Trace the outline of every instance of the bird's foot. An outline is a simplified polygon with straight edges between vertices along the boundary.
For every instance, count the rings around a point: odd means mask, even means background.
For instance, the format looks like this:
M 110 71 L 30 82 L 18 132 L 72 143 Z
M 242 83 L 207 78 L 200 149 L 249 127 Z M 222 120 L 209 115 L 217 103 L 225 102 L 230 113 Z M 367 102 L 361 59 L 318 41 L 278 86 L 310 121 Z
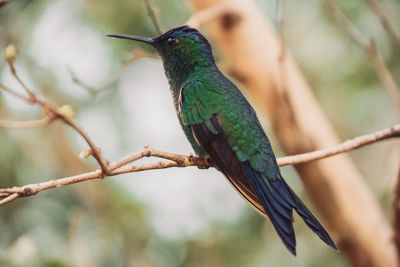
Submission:
M 198 166 L 199 169 L 207 169 L 211 166 L 214 166 L 215 165 L 211 158 L 209 157 L 205 157 L 207 158 L 202 158 L 203 162 L 201 162 Z
M 208 157 L 204 158 L 200 156 L 198 157 L 194 156 L 190 151 L 189 156 L 189 161 L 196 162 L 197 167 L 200 169 L 207 169 L 211 166 L 213 166 L 213 164 L 212 160 Z
M 205 170 L 203 169 L 208 169 L 210 166 L 207 164 L 201 165 L 203 164 L 199 164 L 198 166 L 197 164 L 198 169 Z

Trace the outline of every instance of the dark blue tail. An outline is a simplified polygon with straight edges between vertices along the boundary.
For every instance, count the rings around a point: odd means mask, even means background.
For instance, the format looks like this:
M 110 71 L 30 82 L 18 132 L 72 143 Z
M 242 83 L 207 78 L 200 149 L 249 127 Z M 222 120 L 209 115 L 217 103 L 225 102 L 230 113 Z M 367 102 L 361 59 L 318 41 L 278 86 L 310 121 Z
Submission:
M 333 248 L 337 249 L 329 235 L 322 226 L 285 182 L 280 175 L 277 164 L 270 165 L 271 177 L 265 178 L 251 167 L 249 162 L 243 162 L 239 160 L 236 153 L 232 148 L 229 142 L 229 138 L 224 134 L 215 114 L 208 122 L 192 125 L 191 128 L 193 135 L 199 144 L 205 149 L 212 159 L 243 198 L 263 216 L 268 216 L 278 234 L 285 245 L 293 254 L 296 254 L 296 241 L 293 226 L 293 210 L 294 208 L 310 228 L 326 243 Z M 212 125 L 212 132 L 209 125 Z
M 278 234 L 285 245 L 295 256 L 296 254 L 296 240 L 293 225 L 293 208 L 300 215 L 311 230 L 320 237 L 320 239 L 336 250 L 337 248 L 330 236 L 323 227 L 286 183 L 280 176 L 274 179 L 265 179 L 247 163 L 243 163 L 243 169 L 249 179 L 250 183 L 260 202 Z

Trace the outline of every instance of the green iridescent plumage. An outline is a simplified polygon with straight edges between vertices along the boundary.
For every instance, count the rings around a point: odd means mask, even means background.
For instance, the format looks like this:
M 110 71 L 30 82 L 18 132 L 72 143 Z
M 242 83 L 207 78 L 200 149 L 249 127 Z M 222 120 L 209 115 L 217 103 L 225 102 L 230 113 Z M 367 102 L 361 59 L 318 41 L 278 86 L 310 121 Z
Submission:
M 170 86 L 176 112 L 181 125 L 189 141 L 197 154 L 202 157 L 213 162 L 245 200 L 262 215 L 269 218 L 278 234 L 287 248 L 294 254 L 296 253 L 296 243 L 293 223 L 293 209 L 300 215 L 308 226 L 327 244 L 336 249 L 335 244 L 322 226 L 285 182 L 281 175 L 268 139 L 263 130 L 253 109 L 235 85 L 219 71 L 214 61 L 210 45 L 204 36 L 194 29 L 186 26 L 182 26 L 173 29 L 156 38 L 148 38 L 124 35 L 108 35 L 113 37 L 130 39 L 145 42 L 152 45 L 160 54 Z

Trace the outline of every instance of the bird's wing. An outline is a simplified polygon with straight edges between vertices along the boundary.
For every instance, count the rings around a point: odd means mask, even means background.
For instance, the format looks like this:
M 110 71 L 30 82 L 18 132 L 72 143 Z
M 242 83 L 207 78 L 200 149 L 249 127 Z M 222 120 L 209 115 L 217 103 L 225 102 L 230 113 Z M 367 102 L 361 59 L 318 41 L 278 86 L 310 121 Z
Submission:
M 269 218 L 278 234 L 287 248 L 295 255 L 296 241 L 292 221 L 293 223 L 292 209 L 296 210 L 310 228 L 326 243 L 336 249 L 332 240 L 322 226 L 285 182 L 281 176 L 272 151 L 269 146 L 269 142 L 251 108 L 239 91 L 229 99 L 219 97 L 210 90 L 205 93 L 202 83 L 192 83 L 183 88 L 181 92 L 181 114 L 183 122 L 191 129 L 196 142 L 204 148 L 218 167 L 245 200 L 261 214 Z M 230 137 L 225 133 L 230 125 Z M 250 133 L 246 132 L 246 127 L 252 127 Z M 233 112 L 236 107 L 241 112 Z M 224 114 L 228 110 L 231 114 Z M 229 107 L 224 105 L 235 105 Z M 254 146 L 249 145 L 254 142 Z

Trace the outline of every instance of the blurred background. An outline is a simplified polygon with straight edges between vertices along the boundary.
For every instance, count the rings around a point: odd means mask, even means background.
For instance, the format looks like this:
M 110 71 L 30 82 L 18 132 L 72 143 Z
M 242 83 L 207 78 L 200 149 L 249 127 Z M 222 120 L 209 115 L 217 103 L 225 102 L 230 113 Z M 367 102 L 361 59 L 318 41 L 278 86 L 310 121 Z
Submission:
M 44 191 L 35 196 L 19 199 L 0 208 L 0 266 L 314 266 L 350 266 L 345 257 L 326 246 L 297 218 L 295 224 L 298 247 L 298 257 L 291 256 L 281 243 L 271 225 L 249 207 L 215 169 L 203 170 L 191 168 L 156 170 L 117 176 Z M 144 58 L 127 65 L 115 83 L 93 94 L 86 87 L 101 89 L 131 55 L 132 48 L 140 48 L 155 54 L 152 49 L 133 42 L 105 38 L 106 33 L 124 33 L 147 36 L 157 36 L 143 0 L 121 1 L 89 0 L 69 1 L 65 0 L 39 1 L 14 0 L 0 7 L 0 49 L 12 43 L 18 46 L 20 53 L 15 65 L 21 77 L 39 95 L 43 95 L 60 105 L 68 104 L 73 107 L 79 124 L 101 149 L 104 158 L 114 161 L 147 145 L 159 150 L 187 154 L 192 151 L 178 123 L 160 60 Z M 298 1 L 286 0 L 284 6 L 284 31 L 285 45 L 299 65 L 328 117 L 342 140 L 391 126 L 399 121 L 399 115 L 391 98 L 383 88 L 371 63 L 366 55 L 328 15 L 322 1 Z M 98 168 L 96 162 L 91 158 L 84 160 L 77 156 L 88 146 L 78 134 L 58 120 L 49 126 L 29 129 L 0 129 L 0 188 L 10 187 L 78 174 Z M 399 155 L 396 141 L 386 141 L 349 153 L 389 219 L 392 188 L 397 174 Z M 367 2 L 361 1 L 337 1 L 338 5 L 366 35 L 374 38 L 381 53 L 397 82 L 400 72 L 400 50 L 384 29 Z M 41 108 L 24 102 L 0 90 L 0 120 L 27 120 L 42 118 Z M 183 24 L 191 15 L 190 4 L 180 0 L 152 0 L 164 30 Z M 291 186 L 320 218 L 305 194 L 300 180 L 293 167 L 284 167 L 281 172 Z M 258 0 L 259 6 L 276 28 L 279 23 L 279 1 Z M 382 5 L 394 24 L 400 29 L 400 3 L 395 0 L 385 0 Z M 23 91 L 13 78 L 4 59 L 0 59 L 0 82 L 16 90 Z M 283 155 L 266 119 L 261 118 L 278 157 Z M 219 52 L 215 50 L 216 58 L 220 60 Z

